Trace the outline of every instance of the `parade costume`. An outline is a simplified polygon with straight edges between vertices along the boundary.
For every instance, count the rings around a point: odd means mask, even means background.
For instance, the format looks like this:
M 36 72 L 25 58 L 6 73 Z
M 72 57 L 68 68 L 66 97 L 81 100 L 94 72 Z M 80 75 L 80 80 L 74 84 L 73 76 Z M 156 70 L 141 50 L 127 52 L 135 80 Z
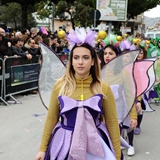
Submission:
M 65 66 L 53 52 L 53 51 L 48 48 L 42 44 L 40 44 L 43 56 L 42 61 L 47 62 L 42 64 L 43 68 L 41 70 L 39 81 L 40 96 L 42 100 L 42 102 L 48 110 L 48 113 L 45 125 L 40 148 L 40 152 L 46 152 L 45 160 L 63 159 L 70 160 L 83 160 L 87 159 L 100 160 L 119 160 L 121 156 L 120 149 L 120 140 L 121 142 L 121 146 L 129 147 L 127 143 L 120 137 L 119 128 L 117 124 L 118 120 L 112 117 L 117 117 L 116 107 L 113 94 L 110 88 L 107 83 L 103 82 L 102 88 L 103 94 L 93 94 L 90 89 L 90 85 L 92 81 L 92 77 L 90 76 L 84 79 L 77 78 L 76 76 L 74 77 L 76 81 L 76 88 L 74 92 L 71 96 L 59 95 L 59 91 L 58 84 L 54 82 L 62 76 L 65 70 Z M 92 45 L 93 34 L 90 32 L 86 35 L 89 37 L 85 40 L 86 34 L 80 30 L 76 32 L 72 31 L 73 34 L 69 34 L 70 39 L 75 40 L 77 45 L 80 46 L 84 43 Z M 103 123 L 100 117 L 103 113 L 105 119 Z M 71 49 L 76 43 L 70 43 Z M 48 68 L 52 72 L 46 75 Z M 129 115 L 129 111 L 125 112 L 125 116 Z M 79 41 L 79 36 L 84 39 Z M 126 117 L 122 117 L 122 122 L 126 118 Z M 49 105 L 47 104 L 49 100 L 50 96 L 50 101 Z M 52 89 L 53 84 L 54 86 L 52 90 Z M 106 97 L 102 96 L 105 95 Z
M 85 79 L 81 79 L 75 76 L 76 88 L 71 96 L 67 96 L 63 95 L 59 95 L 59 88 L 57 88 L 58 84 L 54 84 L 51 95 L 49 108 L 40 148 L 40 151 L 46 152 L 45 160 L 52 159 L 83 160 L 87 159 L 100 160 L 120 160 L 121 156 L 120 147 L 120 138 L 122 143 L 121 145 L 128 147 L 128 145 L 120 136 L 115 103 L 114 99 L 113 94 L 109 86 L 104 81 L 102 84 L 102 90 L 103 94 L 92 94 L 90 87 L 92 81 L 92 77 L 91 75 Z M 61 61 L 56 61 L 58 57 L 54 57 L 53 59 L 59 67 L 53 69 L 50 62 L 48 62 L 52 60 L 47 56 L 53 55 L 53 52 L 41 44 L 41 48 L 45 55 L 42 60 L 47 60 L 49 65 L 44 67 L 49 68 L 54 72 L 49 75 L 51 79 L 55 81 L 55 77 L 58 78 L 64 70 L 60 73 L 58 72 L 61 68 L 65 68 Z M 72 31 L 72 34 L 69 35 L 70 39 L 74 40 L 76 39 L 76 45 L 80 46 L 85 43 L 92 45 L 91 43 L 96 44 L 90 40 L 94 38 L 92 32 L 87 33 L 88 38 L 79 41 L 79 35 L 83 38 L 87 36 L 81 29 L 76 32 Z M 45 79 L 43 69 L 40 71 L 43 73 L 39 81 L 40 87 L 40 92 L 41 98 L 43 103 L 45 103 L 50 91 L 47 86 L 51 86 L 50 81 Z M 105 119 L 105 123 L 101 121 L 101 116 L 103 114 Z M 70 43 L 71 48 L 75 45 L 74 43 Z
M 153 88 L 152 87 L 152 92 L 148 94 L 148 97 L 146 98 L 150 99 L 154 99 L 156 101 L 154 102 L 159 102 L 160 100 L 160 57 L 159 59 L 160 55 L 160 44 L 159 46 L 160 42 L 159 44 L 160 39 L 157 36 L 154 40 L 153 38 L 149 46 L 148 53 L 148 57 L 156 57 L 158 58 L 156 62 L 154 68 L 155 66 L 156 78 L 156 82 Z M 153 42 L 153 41 L 155 41 L 154 45 Z
M 120 135 L 116 131 L 116 124 L 114 128 L 111 128 L 108 122 L 110 115 L 115 114 L 113 96 L 111 91 L 109 87 L 105 82 L 103 85 L 103 90 L 107 96 L 106 101 L 101 94 L 93 95 L 90 90 L 90 83 L 92 80 L 91 76 L 90 76 L 84 80 L 76 78 L 76 83 L 78 87 L 75 91 L 71 97 L 63 96 L 57 96 L 58 91 L 56 89 L 56 84 L 52 91 L 51 97 L 51 103 L 49 109 L 49 114 L 47 118 L 47 124 L 45 127 L 41 145 L 40 150 L 46 151 L 48 144 L 47 146 L 48 139 L 51 135 L 47 135 L 52 131 L 53 124 L 56 124 L 52 133 L 52 138 L 51 138 L 46 157 L 46 159 L 63 159 L 67 158 L 70 159 L 70 153 L 72 156 L 72 158 L 78 160 L 78 159 L 82 160 L 86 158 L 86 156 L 90 158 L 100 159 L 115 160 L 114 151 L 113 146 L 114 145 L 114 148 L 119 147 L 116 143 L 112 144 L 110 138 L 111 136 L 114 143 L 119 139 L 116 135 Z M 106 119 L 107 129 L 105 126 L 105 124 L 100 122 L 100 114 L 102 114 L 102 105 Z M 86 99 L 83 101 L 80 100 L 80 96 L 82 84 L 84 88 L 83 91 Z M 53 117 L 49 116 L 54 112 L 56 116 L 58 112 L 61 117 L 61 122 L 58 122 L 58 117 Z M 87 119 L 83 122 L 79 122 L 83 116 Z M 113 132 L 115 132 L 114 135 L 108 135 Z M 103 153 L 106 157 L 101 159 L 101 155 L 103 158 Z M 103 105 L 107 102 L 108 106 Z M 103 148 L 101 150 L 100 143 Z M 80 127 L 79 131 L 76 130 Z M 98 134 L 95 137 L 94 134 Z M 85 154 L 87 150 L 87 155 Z M 50 131 L 46 130 L 50 129 Z M 108 133 L 107 128 L 109 131 Z
M 155 75 L 153 71 L 153 68 L 154 60 L 145 60 L 141 62 L 135 62 L 136 59 L 138 54 L 139 54 L 139 50 L 134 50 L 136 49 L 135 45 L 132 45 L 129 40 L 124 40 L 118 45 L 122 52 L 123 50 L 123 54 L 118 55 L 115 51 L 114 49 L 110 48 L 112 51 L 116 53 L 116 57 L 108 62 L 102 69 L 103 78 L 111 87 L 115 97 L 117 110 L 118 118 L 122 131 L 122 136 L 123 134 L 124 129 L 127 129 L 128 140 L 130 146 L 127 153 L 129 155 L 134 155 L 133 139 L 134 135 L 134 131 L 130 127 L 130 119 L 137 119 L 136 105 L 133 105 L 134 103 L 136 104 L 136 97 L 137 97 L 152 86 L 155 81 Z M 108 41 L 109 37 L 107 40 L 106 48 L 104 48 L 104 50 L 108 47 L 111 47 L 107 44 L 117 44 L 115 43 L 110 43 L 110 41 L 113 42 L 113 40 Z M 124 57 L 130 57 L 130 61 L 127 62 L 126 58 Z M 115 49 L 117 49 L 117 45 L 113 45 Z M 129 113 L 130 110 L 130 113 L 128 116 L 126 113 Z M 104 53 L 107 53 L 107 51 L 104 51 Z M 124 120 L 121 120 L 123 116 Z M 124 119 L 124 115 L 127 115 L 125 117 Z

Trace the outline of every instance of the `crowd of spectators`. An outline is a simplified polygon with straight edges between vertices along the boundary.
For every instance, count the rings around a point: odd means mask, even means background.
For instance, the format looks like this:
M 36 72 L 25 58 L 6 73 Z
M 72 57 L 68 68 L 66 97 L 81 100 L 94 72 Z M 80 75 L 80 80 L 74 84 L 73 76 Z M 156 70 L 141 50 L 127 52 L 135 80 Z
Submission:
M 61 57 L 63 55 L 65 55 L 65 51 L 68 51 L 68 44 L 67 40 L 63 39 L 59 39 L 57 35 L 57 32 L 54 33 L 48 32 L 48 34 L 42 34 L 44 33 L 40 30 L 42 29 L 35 28 L 27 29 L 27 28 L 20 31 L 14 32 L 16 31 L 12 31 L 8 33 L 2 28 L 0 28 L 0 69 L 2 72 L 2 61 L 7 58 L 12 56 L 13 58 L 22 57 L 26 59 L 30 60 L 35 56 L 39 55 L 41 58 L 41 50 L 39 46 L 39 43 L 42 42 L 57 53 L 57 55 Z M 33 93 L 38 93 L 34 91 L 33 91 Z
M 16 56 L 21 56 L 28 59 L 32 59 L 33 55 L 34 56 L 42 54 L 40 52 L 39 43 L 42 42 L 52 49 L 53 50 L 58 54 L 64 54 L 64 53 L 68 48 L 68 44 L 67 40 L 63 39 L 59 39 L 56 32 L 54 33 L 48 32 L 48 34 L 43 34 L 43 33 L 40 29 L 34 28 L 28 29 L 24 29 L 21 31 L 6 33 L 4 29 L 2 28 L 0 28 L 0 58 L 2 59 L 10 57 L 8 56 L 13 56 L 18 57 Z

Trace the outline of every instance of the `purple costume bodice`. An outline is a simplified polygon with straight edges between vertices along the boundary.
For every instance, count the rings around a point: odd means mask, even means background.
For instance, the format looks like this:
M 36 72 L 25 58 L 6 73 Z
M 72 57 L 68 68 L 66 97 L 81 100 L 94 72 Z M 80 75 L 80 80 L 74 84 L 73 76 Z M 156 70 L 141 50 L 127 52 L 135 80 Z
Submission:
M 98 126 L 100 123 L 100 114 L 102 114 L 103 113 L 102 108 L 102 97 L 104 97 L 100 94 L 98 94 L 88 99 L 83 101 L 75 100 L 66 96 L 59 96 L 60 108 L 61 123 L 62 127 L 63 128 L 74 131 L 74 127 L 76 122 L 77 112 L 78 108 L 80 108 L 82 107 L 87 109 L 92 116 L 96 126 Z
M 45 158 L 45 160 L 53 160 L 55 159 L 64 160 L 67 156 L 67 160 L 86 160 L 87 153 L 90 153 L 92 155 L 103 158 L 104 157 L 109 156 L 108 160 L 109 159 L 115 160 L 115 153 L 106 127 L 100 120 L 100 115 L 103 113 L 102 108 L 102 103 L 103 95 L 101 94 L 97 94 L 84 101 L 75 100 L 69 97 L 65 96 L 59 96 L 58 99 L 60 103 L 60 111 L 61 121 L 57 123 L 57 124 L 53 130 Z M 112 154 L 107 154 L 105 153 L 100 140 L 101 135 L 99 131 L 99 130 L 103 131 L 103 132 L 106 136 L 108 138 L 110 149 L 108 147 L 106 151 Z M 110 158 L 110 157 L 110 156 L 114 158 Z

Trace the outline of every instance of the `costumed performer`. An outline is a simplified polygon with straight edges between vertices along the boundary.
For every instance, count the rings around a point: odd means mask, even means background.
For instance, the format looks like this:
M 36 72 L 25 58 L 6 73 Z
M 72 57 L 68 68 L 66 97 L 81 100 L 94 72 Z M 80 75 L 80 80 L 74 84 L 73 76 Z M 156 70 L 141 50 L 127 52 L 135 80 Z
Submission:
M 34 160 L 51 160 L 55 159 L 72 160 L 120 160 L 121 155 L 120 144 L 120 134 L 115 103 L 113 94 L 108 84 L 102 81 L 100 68 L 97 56 L 93 48 L 95 44 L 95 32 L 89 31 L 87 35 L 83 28 L 78 31 L 71 31 L 68 36 L 69 44 L 70 42 L 71 51 L 70 56 L 65 74 L 57 81 L 52 90 L 47 118 L 46 119 L 39 152 Z M 105 120 L 105 124 L 101 122 L 101 114 L 104 114 Z M 60 117 L 62 121 L 58 121 Z

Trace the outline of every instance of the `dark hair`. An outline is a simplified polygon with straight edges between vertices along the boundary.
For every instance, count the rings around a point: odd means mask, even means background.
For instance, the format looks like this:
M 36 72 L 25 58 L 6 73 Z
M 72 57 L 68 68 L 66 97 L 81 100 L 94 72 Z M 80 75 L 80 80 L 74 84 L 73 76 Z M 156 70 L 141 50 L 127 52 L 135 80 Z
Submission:
M 51 40 L 53 40 L 59 37 L 55 35 L 52 35 L 51 38 Z
M 110 48 L 111 50 L 115 52 L 115 53 L 117 57 L 120 53 L 120 51 L 119 47 L 114 47 L 114 46 L 110 44 L 106 46 L 102 49 L 104 50 L 101 50 L 99 57 L 101 61 L 101 65 L 100 63 L 101 67 L 101 68 L 106 64 L 104 60 L 104 51 L 106 48 Z
M 143 59 L 146 59 L 147 57 L 147 52 L 145 48 L 140 46 L 139 48 L 141 53 L 141 49 L 143 52 Z
M 47 45 L 48 46 L 50 46 L 50 39 L 51 38 L 47 37 L 43 39 L 43 43 Z
M 14 45 L 18 43 L 18 41 L 24 42 L 25 41 L 21 38 L 14 38 L 12 42 L 13 46 Z
M 25 34 L 26 33 L 28 29 L 26 28 L 25 28 L 20 32 L 23 34 Z

